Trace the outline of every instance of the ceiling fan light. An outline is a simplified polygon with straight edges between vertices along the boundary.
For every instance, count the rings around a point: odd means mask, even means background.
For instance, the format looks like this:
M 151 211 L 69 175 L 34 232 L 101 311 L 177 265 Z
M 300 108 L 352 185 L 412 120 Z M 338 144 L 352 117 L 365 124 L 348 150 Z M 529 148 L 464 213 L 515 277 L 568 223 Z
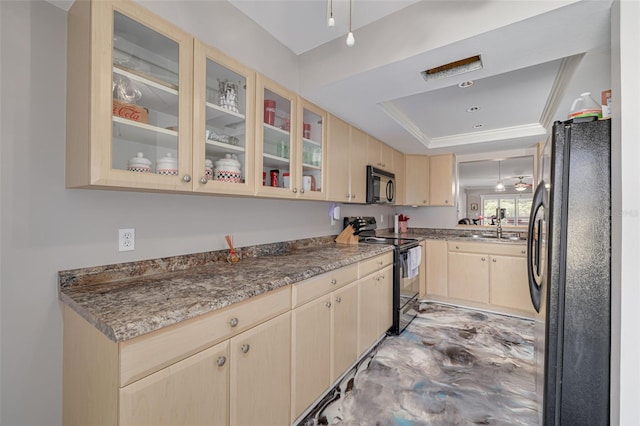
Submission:
M 496 193 L 497 192 L 503 192 L 506 190 L 505 185 L 501 182 L 503 181 L 498 181 L 494 189 Z
M 515 186 L 515 190 L 521 192 L 526 190 L 527 189 L 527 185 L 525 183 L 524 185 L 520 184 L 516 184 Z

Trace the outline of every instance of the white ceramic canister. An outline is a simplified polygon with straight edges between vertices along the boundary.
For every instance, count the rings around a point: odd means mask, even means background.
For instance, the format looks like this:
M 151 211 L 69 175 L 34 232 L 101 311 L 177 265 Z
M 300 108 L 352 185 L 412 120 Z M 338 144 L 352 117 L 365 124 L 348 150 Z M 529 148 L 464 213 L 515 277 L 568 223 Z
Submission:
M 236 156 L 231 154 L 226 154 L 225 157 L 215 162 L 214 179 L 218 181 L 237 183 L 241 183 L 241 165 Z
M 213 164 L 212 160 L 208 159 L 205 159 L 205 176 L 207 180 L 213 180 Z
M 151 161 L 144 157 L 144 155 L 142 152 L 138 152 L 136 157 L 131 158 L 128 162 L 128 170 L 131 171 L 138 172 L 147 173 L 151 172 Z
M 158 160 L 156 169 L 156 173 L 163 175 L 178 176 L 178 169 L 177 158 L 173 157 L 171 153 L 167 153 L 166 156 Z

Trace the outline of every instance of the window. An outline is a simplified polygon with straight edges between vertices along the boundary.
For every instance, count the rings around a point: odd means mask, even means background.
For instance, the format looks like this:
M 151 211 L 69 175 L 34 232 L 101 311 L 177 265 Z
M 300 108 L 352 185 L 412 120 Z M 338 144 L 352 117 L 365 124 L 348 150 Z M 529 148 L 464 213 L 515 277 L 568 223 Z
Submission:
M 501 217 L 503 225 L 520 226 L 526 226 L 529 222 L 529 215 L 532 204 L 532 195 L 504 194 L 500 195 L 485 195 L 481 196 L 482 202 L 482 209 L 481 214 L 483 218 L 482 225 L 495 225 L 497 217 L 496 214 L 498 208 L 501 209 Z

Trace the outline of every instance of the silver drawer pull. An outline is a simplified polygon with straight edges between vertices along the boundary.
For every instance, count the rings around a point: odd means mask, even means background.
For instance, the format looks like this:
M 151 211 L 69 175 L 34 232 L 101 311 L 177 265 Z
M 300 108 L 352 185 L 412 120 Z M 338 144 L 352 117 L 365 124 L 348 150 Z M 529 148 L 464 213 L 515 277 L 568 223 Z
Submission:
M 337 297 L 336 300 L 337 303 L 340 303 L 341 301 L 341 297 Z
M 328 309 L 329 308 L 331 307 L 331 302 L 326 302 L 325 305 Z
M 480 259 L 484 262 L 486 260 L 485 257 L 483 257 Z
M 330 283 L 333 285 L 337 284 L 337 280 L 336 279 L 332 279 Z
M 456 249 L 459 249 L 459 246 L 455 246 Z
M 378 262 L 379 265 L 383 265 L 384 262 L 381 260 L 379 261 Z
M 521 250 L 521 254 L 526 254 L 526 250 Z
M 232 327 L 236 327 L 238 325 L 239 321 L 238 319 L 234 317 L 229 320 L 229 325 Z
M 246 354 L 250 349 L 250 345 L 248 344 L 243 344 L 241 347 L 241 351 Z
M 494 263 L 497 262 L 497 261 L 494 257 L 492 260 Z
M 226 362 L 226 357 L 223 356 L 219 356 L 216 362 L 218 366 L 223 366 Z

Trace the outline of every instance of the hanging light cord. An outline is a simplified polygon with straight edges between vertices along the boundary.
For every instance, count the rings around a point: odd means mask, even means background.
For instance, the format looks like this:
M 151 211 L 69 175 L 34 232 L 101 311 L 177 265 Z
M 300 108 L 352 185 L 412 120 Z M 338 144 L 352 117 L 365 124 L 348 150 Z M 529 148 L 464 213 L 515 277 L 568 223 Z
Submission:
M 353 47 L 355 43 L 355 39 L 352 30 L 352 0 L 350 0 L 349 3 L 350 8 L 349 11 L 349 32 L 347 36 L 346 43 L 348 47 Z

